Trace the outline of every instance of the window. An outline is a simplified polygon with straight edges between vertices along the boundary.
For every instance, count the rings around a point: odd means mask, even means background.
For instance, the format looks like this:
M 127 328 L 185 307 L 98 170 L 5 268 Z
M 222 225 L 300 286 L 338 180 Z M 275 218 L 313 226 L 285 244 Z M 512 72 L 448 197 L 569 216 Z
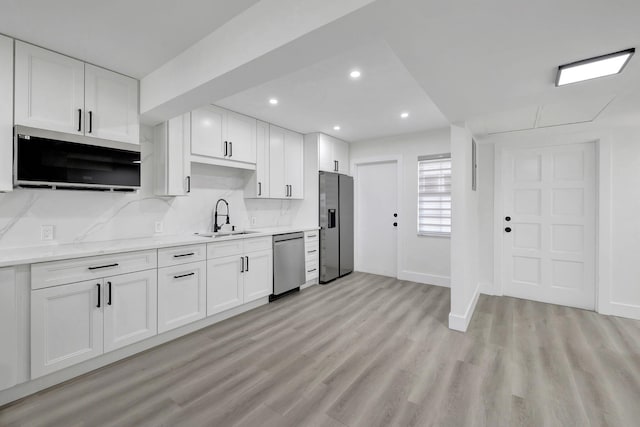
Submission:
M 433 156 L 419 156 L 418 161 L 418 235 L 424 235 L 449 236 L 451 232 L 451 157 L 449 153 Z

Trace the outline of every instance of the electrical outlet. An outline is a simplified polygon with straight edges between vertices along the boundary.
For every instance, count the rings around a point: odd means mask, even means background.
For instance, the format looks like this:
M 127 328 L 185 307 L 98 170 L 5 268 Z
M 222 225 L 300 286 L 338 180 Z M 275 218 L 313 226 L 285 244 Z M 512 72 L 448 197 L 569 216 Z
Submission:
M 155 233 L 163 233 L 164 226 L 162 221 L 156 221 L 155 224 Z
M 50 241 L 54 240 L 54 226 L 52 225 L 42 225 L 41 228 L 41 240 L 44 241 Z
M 251 225 L 254 226 L 256 225 L 256 217 L 251 217 Z

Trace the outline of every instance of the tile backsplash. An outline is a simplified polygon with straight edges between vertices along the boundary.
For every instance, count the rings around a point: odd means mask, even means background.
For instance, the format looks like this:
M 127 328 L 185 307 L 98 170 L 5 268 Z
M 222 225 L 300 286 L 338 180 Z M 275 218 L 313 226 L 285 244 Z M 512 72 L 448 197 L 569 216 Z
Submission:
M 0 247 L 20 247 L 47 244 L 41 240 L 41 225 L 54 225 L 54 243 L 67 243 L 155 236 L 155 223 L 162 220 L 164 229 L 163 234 L 181 234 L 209 230 L 212 225 L 212 211 L 217 200 L 222 197 L 229 202 L 231 223 L 239 228 L 297 225 L 311 225 L 313 219 L 299 217 L 298 213 L 306 201 L 294 200 L 260 200 L 244 199 L 244 187 L 252 172 L 236 169 L 194 164 L 192 170 L 192 192 L 187 197 L 158 197 L 153 194 L 153 146 L 150 127 L 141 126 L 142 168 L 142 189 L 136 193 L 121 193 L 36 189 L 18 189 L 9 193 L 0 194 Z M 256 224 L 250 223 L 253 217 Z

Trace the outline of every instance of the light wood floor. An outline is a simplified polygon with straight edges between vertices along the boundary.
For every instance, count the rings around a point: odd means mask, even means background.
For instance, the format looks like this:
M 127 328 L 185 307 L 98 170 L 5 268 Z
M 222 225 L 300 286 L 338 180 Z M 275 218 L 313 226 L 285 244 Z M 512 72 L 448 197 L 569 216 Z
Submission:
M 450 290 L 359 273 L 329 285 L 315 287 L 198 332 L 0 409 L 1 426 L 261 426 L 519 426 L 632 426 L 640 424 L 640 322 L 604 316 L 585 311 L 502 297 L 481 297 L 468 333 L 462 334 L 447 329 Z

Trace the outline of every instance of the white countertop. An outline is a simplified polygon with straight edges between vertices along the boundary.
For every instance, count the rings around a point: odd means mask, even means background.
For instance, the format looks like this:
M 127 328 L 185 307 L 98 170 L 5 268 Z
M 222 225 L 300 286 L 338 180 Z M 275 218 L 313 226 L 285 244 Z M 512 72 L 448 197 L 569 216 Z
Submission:
M 0 267 L 12 266 L 59 260 L 85 257 L 133 251 L 154 249 L 194 244 L 198 244 L 267 236 L 295 232 L 316 230 L 320 227 L 315 226 L 301 227 L 288 226 L 253 229 L 247 229 L 253 233 L 242 235 L 238 235 L 210 238 L 198 236 L 194 234 L 190 235 L 155 236 L 153 237 L 92 242 L 45 245 L 19 248 L 0 248 Z

